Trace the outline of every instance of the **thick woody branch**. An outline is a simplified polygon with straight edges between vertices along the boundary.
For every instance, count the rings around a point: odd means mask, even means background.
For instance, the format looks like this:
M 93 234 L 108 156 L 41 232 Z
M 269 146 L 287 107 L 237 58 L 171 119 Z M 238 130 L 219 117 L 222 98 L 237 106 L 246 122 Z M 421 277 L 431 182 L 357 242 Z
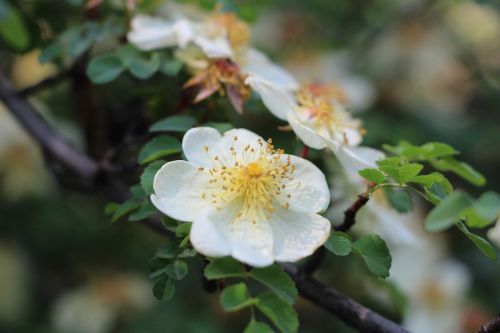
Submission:
M 496 333 L 500 332 L 500 314 L 485 324 L 479 329 L 477 333 Z
M 0 73 L 0 98 L 29 133 L 49 155 L 74 172 L 76 176 L 87 180 L 91 180 L 91 184 L 112 200 L 123 201 L 129 197 L 128 191 L 124 185 L 113 178 L 94 161 L 71 146 L 43 120 L 21 96 L 16 93 L 4 77 Z M 301 296 L 311 301 L 317 305 L 329 311 L 349 325 L 363 332 L 407 333 L 407 331 L 397 324 L 383 317 L 340 293 L 334 289 L 316 280 L 295 265 L 287 264 L 284 268 L 296 284 Z M 163 228 L 158 219 L 148 219 L 143 224 L 161 234 L 169 236 L 169 232 Z M 369 199 L 360 197 L 359 202 L 347 213 L 345 217 L 353 220 L 356 212 Z M 349 220 L 347 230 L 354 222 Z

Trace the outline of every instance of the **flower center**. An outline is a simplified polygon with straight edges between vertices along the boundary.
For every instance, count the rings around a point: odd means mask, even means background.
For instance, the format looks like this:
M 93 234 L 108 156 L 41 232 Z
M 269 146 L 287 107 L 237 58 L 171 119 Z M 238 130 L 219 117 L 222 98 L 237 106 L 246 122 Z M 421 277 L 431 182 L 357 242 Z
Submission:
M 276 197 L 281 195 L 283 191 L 292 186 L 298 187 L 301 183 L 293 183 L 293 174 L 296 168 L 289 159 L 282 159 L 283 151 L 274 149 L 271 140 L 265 142 L 260 139 L 255 147 L 247 145 L 237 151 L 236 144 L 239 138 L 235 136 L 229 151 L 230 155 L 224 159 L 219 156 L 213 156 L 214 166 L 207 171 L 211 177 L 209 183 L 211 188 L 206 192 L 202 193 L 202 198 L 210 201 L 218 209 L 232 201 L 241 204 L 241 209 L 238 216 L 248 218 L 254 221 L 259 218 L 267 218 L 274 210 Z M 282 205 L 286 208 L 290 205 L 286 200 Z M 291 198 L 289 193 L 285 198 Z M 208 153 L 208 147 L 204 148 Z
M 363 134 L 364 130 L 361 128 L 361 124 L 358 119 L 353 119 L 349 113 L 345 111 L 341 105 L 334 104 L 335 99 L 331 93 L 326 94 L 320 85 L 314 84 L 302 88 L 296 92 L 296 99 L 298 103 L 297 111 L 300 119 L 318 131 L 326 133 L 330 136 L 334 136 L 340 133 L 341 135 L 347 128 L 358 130 Z

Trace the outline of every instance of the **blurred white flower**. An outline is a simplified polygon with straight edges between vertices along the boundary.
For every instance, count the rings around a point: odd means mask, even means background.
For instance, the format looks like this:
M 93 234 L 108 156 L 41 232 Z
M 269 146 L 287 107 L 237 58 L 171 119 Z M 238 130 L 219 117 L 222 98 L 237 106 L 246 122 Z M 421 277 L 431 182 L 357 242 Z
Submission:
M 11 325 L 22 322 L 28 313 L 29 297 L 29 281 L 30 272 L 27 260 L 21 251 L 16 247 L 6 244 L 0 244 L 0 323 Z
M 3 105 L 4 104 L 0 104 L 0 180 L 1 192 L 7 199 L 15 201 L 29 195 L 45 193 L 49 180 L 45 167 L 43 158 L 38 147 L 10 115 Z
M 57 300 L 52 312 L 52 319 L 55 329 L 60 333 L 103 333 L 112 332 L 114 323 L 120 314 L 125 310 L 132 311 L 142 311 L 152 306 L 153 302 L 151 295 L 151 287 L 149 281 L 141 277 L 130 274 L 119 273 L 99 278 L 80 288 L 65 294 Z
M 167 162 L 154 177 L 154 192 L 150 199 L 158 209 L 172 218 L 193 223 L 190 236 L 193 246 L 201 253 L 210 257 L 231 256 L 252 266 L 267 266 L 276 261 L 297 261 L 311 254 L 326 241 L 330 232 L 330 221 L 317 214 L 328 207 L 330 195 L 324 174 L 309 161 L 275 150 L 270 141 L 266 142 L 256 134 L 244 129 L 231 130 L 222 135 L 215 128 L 192 128 L 183 138 L 183 151 L 189 161 Z
M 493 228 L 490 228 L 487 233 L 488 238 L 497 246 L 500 247 L 500 220 L 498 220 Z
M 305 86 L 297 90 L 284 89 L 260 77 L 251 75 L 245 80 L 253 89 L 259 93 L 264 104 L 275 116 L 288 122 L 298 137 L 307 145 L 316 149 L 330 148 L 347 171 L 356 173 L 361 169 L 375 166 L 375 161 L 383 157 L 383 153 L 377 150 L 365 147 L 359 147 L 363 137 L 364 131 L 359 120 L 353 118 L 338 101 L 337 89 L 331 86 L 319 84 L 313 84 Z

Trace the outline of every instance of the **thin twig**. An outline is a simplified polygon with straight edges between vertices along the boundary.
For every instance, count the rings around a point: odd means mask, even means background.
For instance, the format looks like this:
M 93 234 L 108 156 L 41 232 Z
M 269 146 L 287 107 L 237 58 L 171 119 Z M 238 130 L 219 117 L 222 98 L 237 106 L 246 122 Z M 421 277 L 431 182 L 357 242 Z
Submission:
M 355 220 L 357 212 L 368 202 L 369 198 L 369 196 L 365 194 L 360 194 L 357 199 L 344 213 L 344 221 L 343 223 L 339 225 L 334 227 L 335 230 L 344 232 L 347 231 L 355 224 L 356 220 Z
M 360 332 L 367 333 L 409 333 L 406 329 L 374 312 L 330 287 L 315 279 L 294 265 L 288 264 L 281 265 L 294 281 L 301 296 L 322 307 L 330 312 L 352 327 L 357 328 Z
M 39 82 L 32 86 L 27 87 L 22 89 L 18 92 L 21 96 L 25 97 L 36 93 L 45 89 L 53 86 L 63 81 L 68 78 L 71 73 L 73 69 L 72 68 L 65 70 L 61 71 L 53 76 L 45 79 Z
M 500 331 L 500 314 L 494 318 L 489 321 L 480 328 L 477 333 L 499 333 Z

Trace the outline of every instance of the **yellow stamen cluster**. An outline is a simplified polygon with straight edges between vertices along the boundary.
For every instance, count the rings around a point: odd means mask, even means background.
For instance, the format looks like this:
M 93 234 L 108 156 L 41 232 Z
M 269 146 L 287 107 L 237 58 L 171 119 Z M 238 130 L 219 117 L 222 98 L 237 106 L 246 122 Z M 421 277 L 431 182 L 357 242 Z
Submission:
M 318 90 L 318 87 L 314 85 L 310 85 L 302 88 L 296 92 L 296 99 L 298 103 L 298 111 L 308 122 L 313 127 L 319 130 L 325 130 L 333 136 L 336 132 L 342 129 L 349 128 L 357 129 L 363 134 L 364 131 L 361 127 L 359 120 L 351 118 L 351 115 L 342 108 L 335 106 L 332 102 L 332 98 L 328 98 L 329 94 L 324 94 L 322 90 Z
M 301 187 L 300 183 L 294 181 L 293 175 L 295 168 L 290 159 L 282 159 L 283 151 L 274 149 L 271 140 L 265 142 L 260 139 L 255 146 L 247 145 L 237 151 L 236 144 L 239 138 L 235 136 L 226 158 L 219 156 L 211 156 L 213 163 L 213 167 L 207 170 L 199 169 L 203 172 L 208 171 L 211 178 L 209 182 L 210 186 L 209 190 L 201 194 L 202 199 L 208 200 L 218 209 L 229 203 L 239 203 L 242 207 L 237 218 L 248 218 L 254 222 L 261 218 L 267 218 L 274 210 L 275 201 L 276 197 L 281 195 L 284 190 L 291 187 Z M 287 193 L 285 202 L 280 202 L 283 207 L 288 208 L 291 195 Z M 210 154 L 208 147 L 205 147 L 206 152 Z
M 207 24 L 207 29 L 210 35 L 214 37 L 227 37 L 232 48 L 236 49 L 245 48 L 248 46 L 251 35 L 250 27 L 244 22 L 238 18 L 235 14 L 226 12 L 225 13 L 219 12 L 209 17 Z

